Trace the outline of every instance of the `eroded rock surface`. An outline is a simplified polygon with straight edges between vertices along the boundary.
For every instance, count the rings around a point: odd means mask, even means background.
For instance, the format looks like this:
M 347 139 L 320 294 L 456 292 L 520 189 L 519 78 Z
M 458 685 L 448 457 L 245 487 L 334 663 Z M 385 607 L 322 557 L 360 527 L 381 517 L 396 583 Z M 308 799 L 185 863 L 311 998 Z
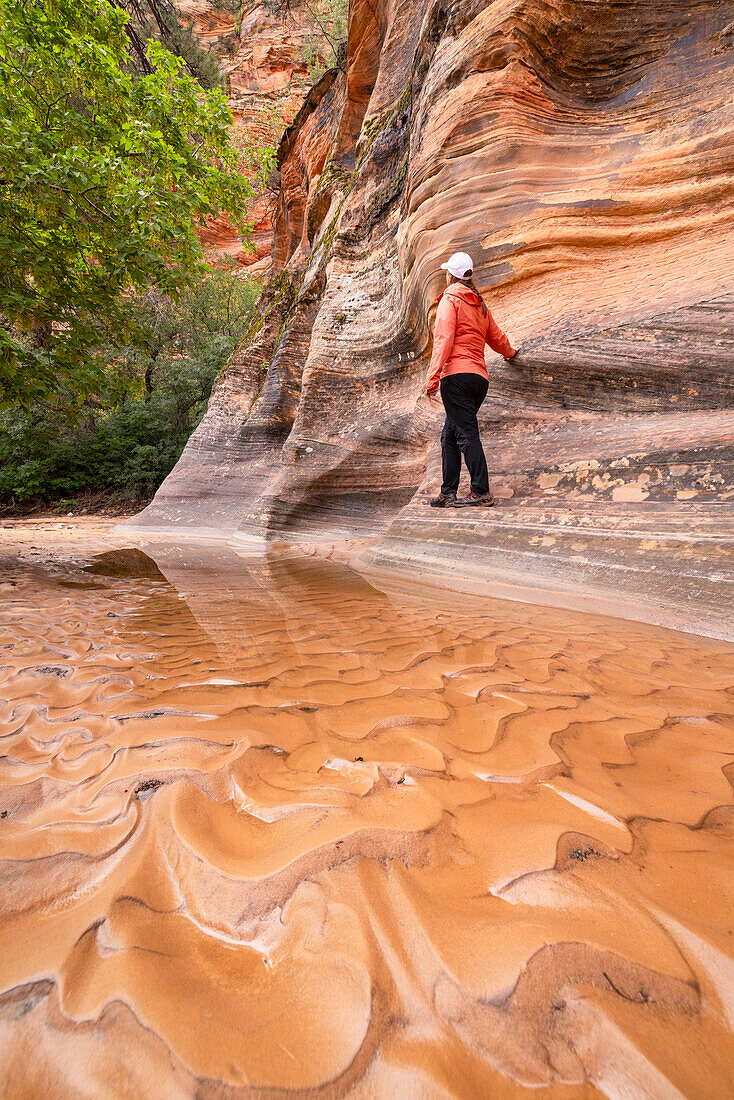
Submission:
M 281 144 L 281 191 L 273 255 L 278 274 L 261 303 L 262 327 L 221 378 L 206 416 L 175 470 L 136 525 L 212 531 L 241 540 L 380 535 L 369 561 L 407 568 L 419 557 L 425 568 L 547 587 L 615 592 L 625 599 L 666 603 L 694 623 L 734 603 L 731 566 L 734 430 L 734 3 L 673 0 L 610 4 L 571 0 L 505 0 L 366 4 L 351 4 L 347 71 L 322 79 Z M 442 286 L 440 261 L 455 248 L 469 251 L 496 318 L 523 350 L 511 364 L 489 353 L 491 384 L 482 415 L 492 485 L 500 506 L 477 514 L 433 512 L 426 505 L 440 478 L 439 415 L 423 398 L 435 298 Z

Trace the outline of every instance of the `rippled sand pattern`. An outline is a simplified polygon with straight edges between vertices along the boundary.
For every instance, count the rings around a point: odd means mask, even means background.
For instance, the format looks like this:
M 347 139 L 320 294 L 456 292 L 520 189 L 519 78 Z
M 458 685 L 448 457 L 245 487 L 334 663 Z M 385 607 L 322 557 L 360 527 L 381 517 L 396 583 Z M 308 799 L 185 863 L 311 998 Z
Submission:
M 719 1097 L 731 1095 L 734 1079 L 734 650 L 722 643 L 604 618 L 459 596 L 382 593 L 343 566 L 296 557 L 242 561 L 233 554 L 152 549 L 106 553 L 90 564 L 10 567 L 1 586 L 3 631 L 0 652 L 0 1072 L 6 1097 L 266 1097 L 301 1091 L 336 1097 L 505 1097 L 544 1085 L 542 1096 Z

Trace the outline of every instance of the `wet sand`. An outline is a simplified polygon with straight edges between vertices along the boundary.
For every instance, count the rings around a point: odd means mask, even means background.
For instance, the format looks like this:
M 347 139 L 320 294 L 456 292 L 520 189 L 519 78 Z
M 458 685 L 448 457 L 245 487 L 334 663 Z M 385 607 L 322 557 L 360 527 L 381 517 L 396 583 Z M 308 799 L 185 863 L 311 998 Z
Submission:
M 288 552 L 242 558 L 229 550 L 158 545 L 127 550 L 96 538 L 4 548 L 0 617 L 0 1073 L 6 1097 L 269 1097 L 303 1092 L 332 1097 L 513 1097 L 542 1086 L 542 1097 L 708 1097 L 732 1095 L 734 1076 L 734 648 L 726 643 L 603 617 L 407 586 L 380 589 L 344 565 Z

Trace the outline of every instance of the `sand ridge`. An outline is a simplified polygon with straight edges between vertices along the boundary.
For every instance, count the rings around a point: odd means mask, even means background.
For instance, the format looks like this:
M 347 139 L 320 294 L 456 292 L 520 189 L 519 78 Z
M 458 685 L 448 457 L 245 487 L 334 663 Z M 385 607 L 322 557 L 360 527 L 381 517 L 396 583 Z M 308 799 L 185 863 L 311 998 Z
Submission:
M 725 1095 L 733 1077 L 734 652 L 728 644 L 592 615 L 453 595 L 384 593 L 343 565 L 291 553 L 242 558 L 230 551 L 158 546 L 40 562 L 19 559 L 4 568 L 0 662 L 0 1064 L 9 1096 L 130 1095 L 207 1096 L 333 1095 L 512 1096 L 541 1085 L 551 1097 Z

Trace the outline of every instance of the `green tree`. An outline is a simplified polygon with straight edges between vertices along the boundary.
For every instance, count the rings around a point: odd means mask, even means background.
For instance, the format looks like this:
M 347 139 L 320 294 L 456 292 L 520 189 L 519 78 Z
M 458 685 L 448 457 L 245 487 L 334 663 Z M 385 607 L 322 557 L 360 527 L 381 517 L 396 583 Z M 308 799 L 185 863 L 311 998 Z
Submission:
M 96 392 L 82 400 L 72 388 L 61 386 L 53 396 L 37 401 L 30 409 L 14 406 L 0 412 L 0 510 L 60 504 L 65 512 L 76 503 L 86 508 L 149 497 L 174 466 L 189 436 L 204 413 L 214 379 L 248 328 L 261 285 L 243 274 L 233 262 L 223 262 L 182 291 L 175 300 L 154 290 L 128 296 L 125 304 L 127 341 L 98 349 L 99 362 L 105 366 Z
M 251 187 L 239 171 L 237 153 L 229 144 L 232 117 L 221 90 L 205 91 L 184 69 L 184 63 L 152 38 L 145 48 L 151 71 L 139 73 L 130 62 L 127 11 L 106 0 L 0 0 L 0 247 L 4 256 L 0 277 L 0 400 L 29 404 L 64 385 L 86 395 L 99 387 L 105 366 L 89 350 L 111 341 L 123 343 L 130 312 L 125 308 L 126 293 L 153 288 L 173 298 L 205 268 L 196 229 L 207 219 L 226 212 L 242 232 Z
M 207 400 L 214 378 L 244 334 L 252 316 L 260 285 L 257 281 L 243 275 L 236 261 L 227 257 L 217 262 L 210 274 L 197 280 L 174 299 L 154 289 L 130 296 L 125 304 L 128 314 L 126 320 L 127 342 L 103 346 L 97 353 L 106 368 L 106 392 L 110 401 L 124 400 L 127 395 L 147 401 L 162 387 L 171 393 L 176 389 L 175 378 L 183 373 L 192 401 L 184 407 L 179 404 L 179 421 L 175 430 L 185 430 L 189 408 L 198 402 Z
M 141 72 L 151 72 L 152 68 L 146 53 L 146 44 L 151 37 L 155 37 L 174 53 L 185 61 L 188 70 L 206 89 L 221 85 L 222 79 L 217 54 L 212 50 L 203 48 L 190 20 L 183 21 L 172 0 L 108 0 L 127 10 L 131 17 L 126 27 L 134 63 Z
M 304 59 L 313 85 L 328 68 L 335 67 L 345 70 L 347 57 L 348 17 L 349 13 L 348 0 L 264 0 L 264 7 L 273 14 L 284 19 L 294 19 L 296 10 L 307 17 L 314 29 L 306 38 L 304 45 Z
M 345 70 L 347 57 L 348 0 L 304 0 L 303 6 L 314 26 L 314 32 L 307 37 L 304 47 L 306 61 L 312 83 L 316 83 L 327 68 L 336 67 Z

